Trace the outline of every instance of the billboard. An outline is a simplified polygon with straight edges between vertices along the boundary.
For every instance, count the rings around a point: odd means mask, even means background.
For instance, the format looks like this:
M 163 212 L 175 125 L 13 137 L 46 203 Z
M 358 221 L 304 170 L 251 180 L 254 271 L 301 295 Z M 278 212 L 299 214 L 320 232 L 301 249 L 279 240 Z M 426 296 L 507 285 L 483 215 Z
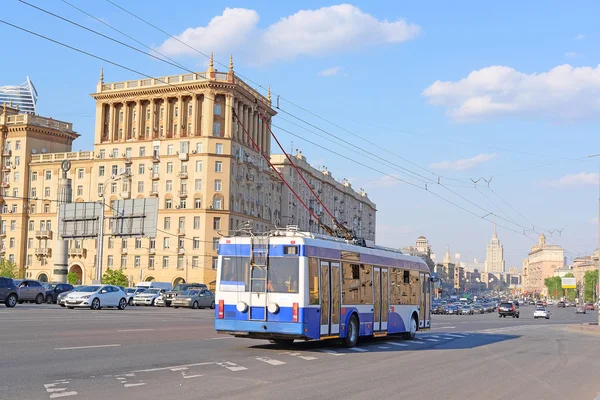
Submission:
M 152 238 L 156 237 L 158 220 L 158 198 L 153 197 L 148 198 L 121 200 L 116 200 L 111 203 L 112 215 L 110 218 L 109 232 L 112 236 L 123 237 L 133 236 L 140 237 L 148 237 Z
M 63 240 L 82 238 L 90 238 L 97 237 L 99 229 L 102 212 L 102 207 L 101 203 L 93 202 L 81 202 L 77 203 L 68 203 L 59 205 L 58 232 L 59 238 Z
M 576 278 L 566 277 L 562 277 L 561 280 L 562 288 L 565 289 L 575 289 L 576 287 Z

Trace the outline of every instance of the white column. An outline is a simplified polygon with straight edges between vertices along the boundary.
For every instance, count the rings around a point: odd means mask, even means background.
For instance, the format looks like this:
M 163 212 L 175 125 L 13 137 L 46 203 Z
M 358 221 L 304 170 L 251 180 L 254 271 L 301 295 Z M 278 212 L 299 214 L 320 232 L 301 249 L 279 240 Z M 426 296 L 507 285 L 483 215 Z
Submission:
M 225 101 L 224 124 L 224 136 L 228 138 L 234 138 L 234 133 L 232 129 L 232 116 L 233 98 L 232 94 L 225 94 Z
M 114 135 L 115 135 L 116 120 L 115 115 L 115 105 L 114 103 L 110 103 L 109 108 L 109 125 L 108 123 L 109 129 L 109 141 L 113 142 L 115 139 Z

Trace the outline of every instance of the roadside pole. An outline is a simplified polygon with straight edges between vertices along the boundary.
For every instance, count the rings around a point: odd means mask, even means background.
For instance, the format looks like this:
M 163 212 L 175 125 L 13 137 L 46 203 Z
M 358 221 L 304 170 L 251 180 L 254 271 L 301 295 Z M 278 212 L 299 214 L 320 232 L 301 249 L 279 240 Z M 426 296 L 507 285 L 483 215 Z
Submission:
M 599 190 L 598 207 L 599 205 L 598 214 L 598 253 L 599 257 L 598 262 L 598 269 L 599 271 L 598 276 L 598 280 L 597 285 L 600 290 L 600 165 L 599 167 L 599 179 L 598 186 Z M 598 311 L 598 325 L 600 325 L 600 307 L 597 307 Z M 598 288 L 596 291 L 598 295 Z M 600 298 L 600 294 L 598 297 Z

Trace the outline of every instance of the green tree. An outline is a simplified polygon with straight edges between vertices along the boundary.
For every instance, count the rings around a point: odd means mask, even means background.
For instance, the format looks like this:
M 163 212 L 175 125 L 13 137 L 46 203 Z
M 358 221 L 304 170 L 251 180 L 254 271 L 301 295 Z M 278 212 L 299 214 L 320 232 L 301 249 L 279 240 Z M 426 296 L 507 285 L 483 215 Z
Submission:
M 0 276 L 11 278 L 17 278 L 19 272 L 18 268 L 16 264 L 6 259 L 1 259 L 0 262 Z
M 129 282 L 128 278 L 123 274 L 122 270 L 118 269 L 107 269 L 105 273 L 103 274 L 102 279 L 102 284 L 108 284 L 126 287 L 128 286 Z
M 597 296 L 596 291 L 596 287 L 598 283 L 598 269 L 591 271 L 585 272 L 584 277 L 584 300 L 588 302 L 594 302 Z
M 76 285 L 80 283 L 79 280 L 79 278 L 77 274 L 73 272 L 69 272 L 67 276 L 67 283 L 68 283 L 72 285 Z
M 554 277 L 549 277 L 544 280 L 544 283 L 548 290 L 549 296 L 551 298 L 555 298 L 559 297 L 563 295 L 563 291 L 562 287 L 561 278 L 557 276 L 552 276 Z

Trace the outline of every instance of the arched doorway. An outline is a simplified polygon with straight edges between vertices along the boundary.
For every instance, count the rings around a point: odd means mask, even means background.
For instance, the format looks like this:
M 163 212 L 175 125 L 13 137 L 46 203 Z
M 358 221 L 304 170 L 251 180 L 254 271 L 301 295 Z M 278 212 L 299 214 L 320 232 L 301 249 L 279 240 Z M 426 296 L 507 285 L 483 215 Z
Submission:
M 37 280 L 40 282 L 44 282 L 44 283 L 48 282 L 48 277 L 46 273 L 40 273 L 38 276 Z
M 155 279 L 153 276 L 149 276 L 145 278 L 146 283 L 147 282 L 151 282 L 156 280 Z
M 83 271 L 81 266 L 77 264 L 75 264 L 71 266 L 69 270 L 69 274 L 73 273 L 75 274 L 77 278 L 77 282 L 74 283 L 79 285 L 83 284 Z
M 173 282 L 173 286 L 176 286 L 178 284 L 186 283 L 185 279 L 181 277 L 177 277 Z

